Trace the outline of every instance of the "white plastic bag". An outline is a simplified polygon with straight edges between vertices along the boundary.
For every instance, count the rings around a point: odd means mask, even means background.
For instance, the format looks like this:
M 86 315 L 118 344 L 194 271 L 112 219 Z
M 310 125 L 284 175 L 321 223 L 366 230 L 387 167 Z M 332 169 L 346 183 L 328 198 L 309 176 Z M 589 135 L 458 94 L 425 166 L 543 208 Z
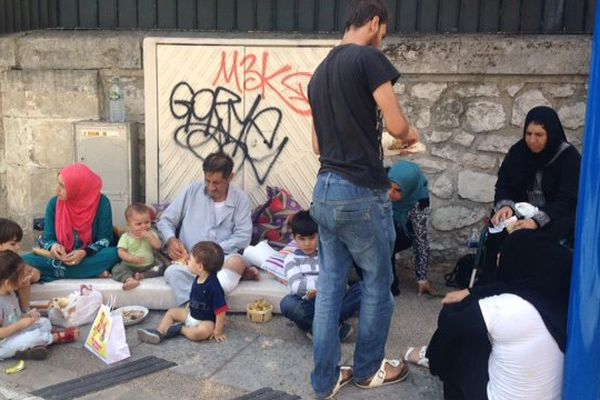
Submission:
M 532 218 L 535 214 L 537 214 L 539 210 L 538 207 L 532 205 L 532 204 L 525 202 L 520 202 L 515 204 L 515 208 L 524 218 L 528 219 Z
M 124 326 L 121 314 L 112 315 L 109 306 L 102 304 L 91 328 L 85 343 L 85 347 L 107 364 L 111 364 L 130 357 L 130 352 L 126 339 Z M 110 302 L 114 304 L 114 299 Z
M 48 317 L 53 325 L 64 327 L 74 327 L 84 325 L 92 322 L 102 304 L 103 298 L 101 292 L 95 290 L 89 285 L 81 285 L 79 292 L 71 293 L 67 298 L 57 298 L 52 300 L 48 312 Z
M 249 246 L 244 249 L 243 256 L 244 261 L 249 264 L 259 267 L 270 257 L 277 253 L 268 243 L 266 239 L 253 246 Z

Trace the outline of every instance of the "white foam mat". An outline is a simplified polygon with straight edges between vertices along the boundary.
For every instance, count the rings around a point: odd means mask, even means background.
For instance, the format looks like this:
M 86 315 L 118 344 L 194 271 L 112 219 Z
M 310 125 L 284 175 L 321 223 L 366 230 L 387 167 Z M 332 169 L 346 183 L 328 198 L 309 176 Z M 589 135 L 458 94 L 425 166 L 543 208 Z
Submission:
M 117 298 L 115 308 L 130 305 L 138 305 L 157 310 L 165 310 L 177 306 L 171 289 L 162 276 L 155 278 L 144 279 L 139 287 L 129 291 L 122 291 L 122 283 L 109 279 L 87 279 L 83 280 L 65 279 L 42 284 L 36 284 L 32 286 L 31 301 L 47 301 L 54 297 L 62 297 L 79 290 L 81 284 L 92 285 L 93 288 L 102 292 L 105 302 L 112 294 Z M 259 281 L 240 281 L 238 287 L 225 297 L 231 312 L 246 312 L 246 305 L 261 298 L 273 303 L 273 312 L 280 313 L 280 300 L 289 293 L 287 287 L 278 282 L 268 274 L 263 272 Z

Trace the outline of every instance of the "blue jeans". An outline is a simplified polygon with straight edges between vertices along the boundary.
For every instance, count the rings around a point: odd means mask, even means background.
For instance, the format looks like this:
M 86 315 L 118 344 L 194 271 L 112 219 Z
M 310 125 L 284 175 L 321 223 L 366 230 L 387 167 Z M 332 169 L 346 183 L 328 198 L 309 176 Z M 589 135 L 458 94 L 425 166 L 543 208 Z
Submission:
M 315 299 L 304 299 L 297 295 L 291 294 L 284 297 L 280 304 L 281 312 L 284 316 L 292 321 L 303 331 L 312 333 L 312 328 L 315 309 Z M 342 301 L 340 317 L 339 323 L 340 323 L 352 317 L 358 312 L 360 305 L 360 286 L 357 282 L 347 290 Z
M 371 378 L 379 368 L 383 358 L 394 304 L 390 289 L 392 274 L 389 264 L 395 241 L 395 235 L 391 204 L 386 190 L 375 190 L 355 185 L 336 174 L 327 172 L 319 175 L 314 190 L 311 214 L 319 226 L 319 257 L 320 271 L 317 286 L 318 293 L 313 324 L 313 343 L 314 369 L 311 375 L 313 388 L 318 396 L 330 395 L 338 379 L 341 348 L 338 331 L 342 302 L 349 273 L 354 263 L 362 271 L 361 298 L 358 332 L 354 358 L 354 380 L 361 381 Z

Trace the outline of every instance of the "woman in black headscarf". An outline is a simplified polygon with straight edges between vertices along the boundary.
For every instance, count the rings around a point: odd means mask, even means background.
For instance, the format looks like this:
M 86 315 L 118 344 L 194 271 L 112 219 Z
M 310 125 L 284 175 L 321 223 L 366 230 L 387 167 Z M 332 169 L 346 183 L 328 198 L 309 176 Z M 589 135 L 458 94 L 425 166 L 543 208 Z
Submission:
M 426 356 L 432 374 L 439 376 L 443 382 L 445 399 L 477 400 L 509 398 L 513 399 L 560 398 L 563 358 L 566 345 L 566 329 L 572 259 L 571 252 L 548 236 L 529 230 L 511 233 L 506 239 L 499 257 L 499 281 L 494 284 L 449 293 L 443 300 L 444 306 L 438 320 L 438 328 L 434 334 L 426 351 Z M 424 360 L 408 360 L 415 362 Z
M 496 185 L 494 214 L 491 221 L 495 226 L 514 215 L 520 219 L 510 226 L 511 230 L 528 229 L 541 231 L 557 241 L 569 244 L 573 243 L 581 157 L 577 149 L 567 141 L 562 125 L 556 112 L 551 107 L 539 106 L 530 110 L 525 119 L 523 138 L 511 147 L 500 167 Z M 503 232 L 490 235 L 486 243 L 486 256 L 483 280 L 488 283 L 496 279 L 495 274 L 496 255 L 507 233 Z M 515 205 L 523 202 L 536 206 L 537 210 L 533 215 L 523 216 Z

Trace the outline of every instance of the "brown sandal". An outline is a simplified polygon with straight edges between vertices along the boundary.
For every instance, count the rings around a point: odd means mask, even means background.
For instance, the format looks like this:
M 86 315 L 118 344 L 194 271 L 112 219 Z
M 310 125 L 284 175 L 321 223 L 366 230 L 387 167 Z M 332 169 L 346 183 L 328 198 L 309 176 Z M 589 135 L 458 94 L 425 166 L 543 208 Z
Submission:
M 363 382 L 354 382 L 356 386 L 365 389 L 373 388 L 397 383 L 403 381 L 409 375 L 409 369 L 407 364 L 402 361 L 394 359 L 386 359 L 384 358 L 379 369 L 375 374 L 375 375 L 368 380 Z M 396 368 L 400 367 L 400 370 L 397 376 L 393 377 L 387 377 L 388 373 L 385 369 L 386 364 L 389 364 L 391 368 Z

